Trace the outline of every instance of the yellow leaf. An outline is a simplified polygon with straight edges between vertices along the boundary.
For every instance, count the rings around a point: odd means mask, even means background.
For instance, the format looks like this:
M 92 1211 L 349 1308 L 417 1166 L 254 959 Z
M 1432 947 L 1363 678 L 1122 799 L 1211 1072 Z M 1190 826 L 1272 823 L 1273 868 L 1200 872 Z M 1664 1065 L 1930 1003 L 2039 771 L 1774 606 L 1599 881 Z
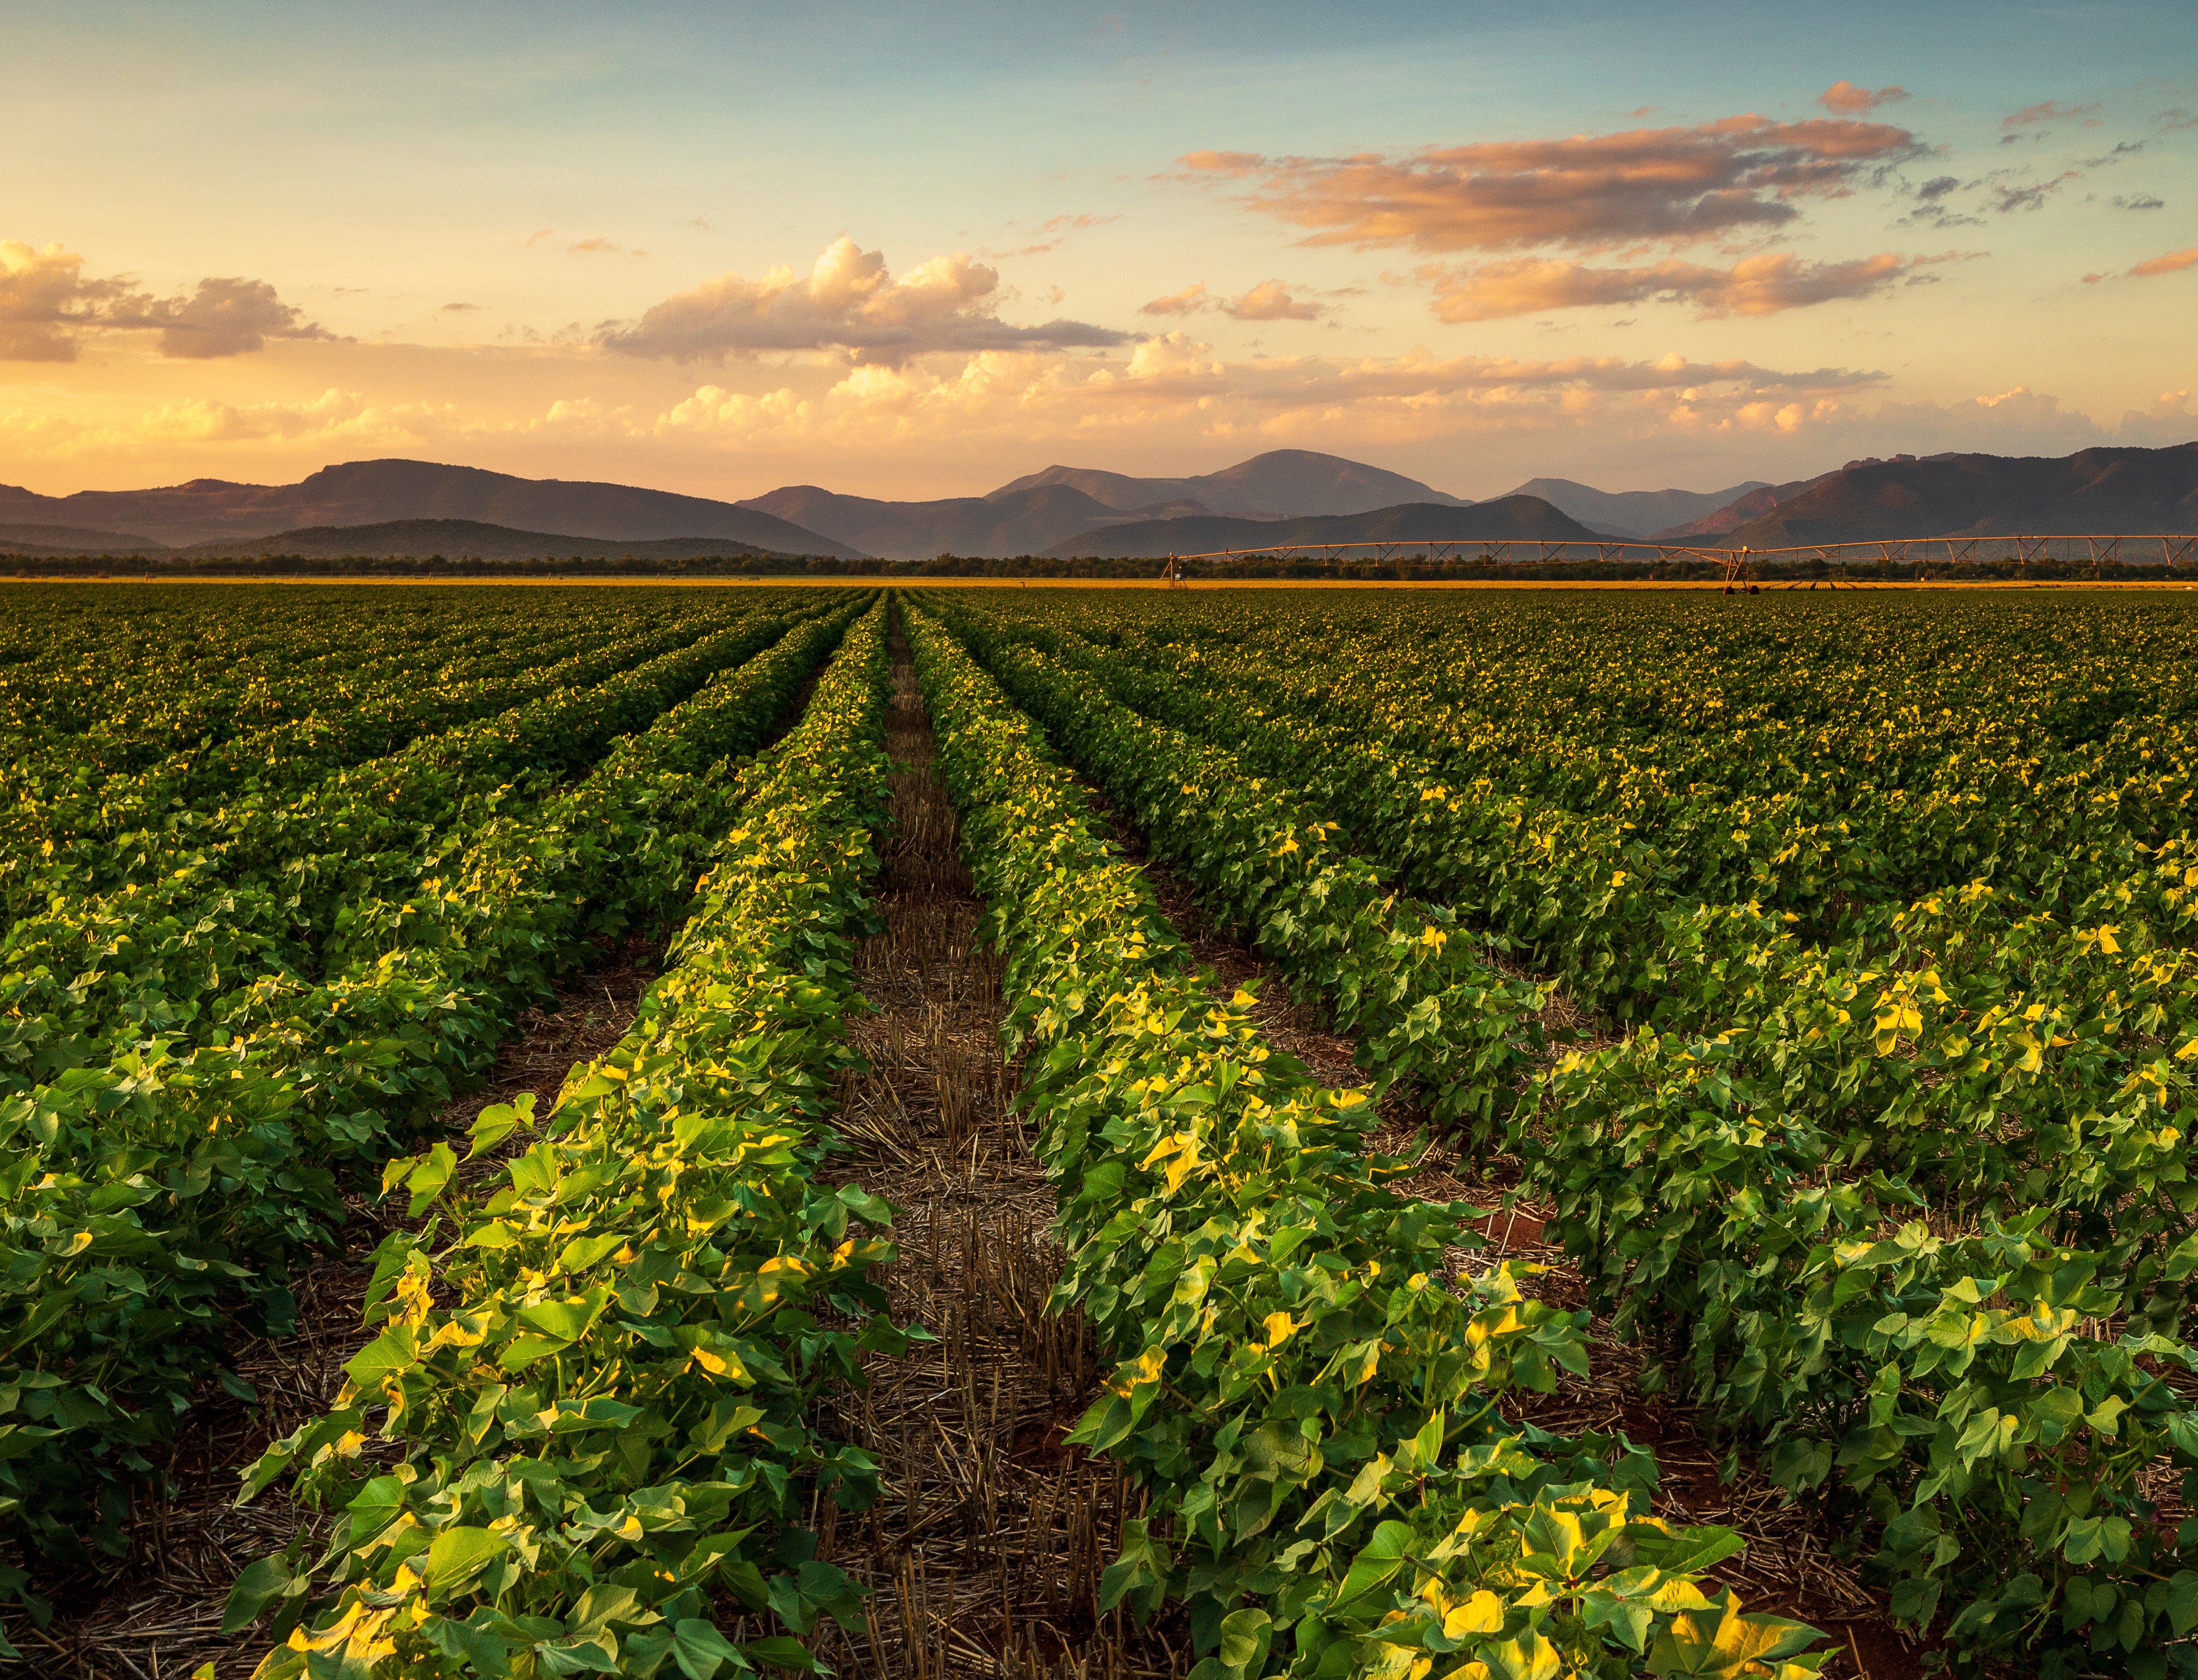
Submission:
M 1502 1629 L 1504 1619 L 1503 1602 L 1492 1592 L 1484 1590 L 1476 1591 L 1468 1602 L 1451 1610 L 1444 1619 L 1443 1631 L 1446 1638 L 1455 1639 L 1468 1634 L 1497 1632 Z
M 1131 1365 L 1118 1372 L 1107 1384 L 1110 1391 L 1119 1396 L 1126 1397 L 1137 1388 L 1158 1380 L 1165 1363 L 1166 1356 L 1162 1350 L 1148 1348 Z

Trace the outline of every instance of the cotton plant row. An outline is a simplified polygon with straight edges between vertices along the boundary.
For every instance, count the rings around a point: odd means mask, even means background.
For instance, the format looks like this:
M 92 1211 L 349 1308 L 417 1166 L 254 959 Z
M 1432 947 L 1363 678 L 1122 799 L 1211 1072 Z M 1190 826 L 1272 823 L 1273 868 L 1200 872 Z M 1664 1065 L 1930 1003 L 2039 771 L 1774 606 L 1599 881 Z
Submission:
M 1142 717 L 1081 673 L 1036 650 L 986 638 L 973 626 L 962 629 L 1011 696 L 1038 719 L 1061 749 L 1125 807 L 1155 851 L 1195 885 L 1205 910 L 1247 934 L 1297 987 L 1323 1002 L 1380 1087 L 1401 1080 L 1439 1127 L 1468 1136 L 1500 1136 L 1515 1090 L 1542 1037 L 1534 1020 L 1548 1003 L 1546 988 L 1506 976 L 1483 959 L 1450 910 L 1400 896 L 1373 865 L 1340 843 L 1338 826 L 1310 811 L 1287 788 L 1251 775 L 1232 754 Z
M 451 772 L 511 776 L 530 766 L 527 751 L 548 749 L 544 768 L 557 768 L 582 741 L 556 726 L 561 697 L 648 668 L 649 683 L 702 681 L 728 637 L 787 613 L 743 613 L 734 621 L 705 611 L 612 625 L 608 634 L 513 672 L 418 695 L 397 714 L 367 697 L 334 699 L 327 710 L 241 739 L 189 749 L 137 776 L 92 777 L 73 767 L 82 785 L 55 789 L 15 814 L 31 826 L 6 842 L 8 906 L 12 920 L 34 916 L 55 901 L 157 892 L 168 901 L 179 889 L 280 869 L 289 858 L 329 849 L 311 843 L 316 831 L 363 799 L 382 824 L 435 820 L 453 795 Z
M 1848 906 L 1828 940 L 1800 916 L 1756 902 L 1690 904 L 1665 881 L 1627 872 L 1652 846 L 1562 813 L 1538 823 L 1481 819 L 1510 794 L 1487 782 L 1460 791 L 1394 750 L 1246 717 L 1066 628 L 1047 637 L 1075 662 L 1044 679 L 1092 718 L 1108 716 L 1094 680 L 1163 714 L 1206 718 L 1216 735 L 1289 740 L 1319 771 L 1294 796 L 1302 831 L 1341 814 L 1387 863 L 1428 857 L 1465 885 L 1453 901 L 1471 919 L 1506 927 L 1594 997 L 1596 969 L 1579 954 L 1631 950 L 1632 973 L 1619 990 L 1649 1020 L 1621 1041 L 1560 1061 L 1520 1110 L 1509 1140 L 1616 1330 L 1648 1341 L 1648 1384 L 1673 1386 L 1759 1447 L 1775 1476 L 1873 1545 L 1902 1619 L 1943 1628 L 1965 1660 L 2017 1653 L 2055 1674 L 2197 1660 L 2198 1558 L 2161 1503 L 2168 1488 L 2198 1491 L 2198 1430 L 2184 1398 L 2194 1356 L 2179 1334 L 2198 1274 L 2198 1199 L 2182 1116 L 2198 1032 L 2198 990 L 2187 950 L 2196 869 L 2173 825 L 2172 808 L 2148 795 L 2034 812 L 2009 798 L 1990 824 L 2035 830 L 2029 850 L 1957 889 Z M 1137 807 L 1164 844 L 1172 823 L 1210 835 L 1230 805 L 1254 797 L 1223 767 L 1179 812 L 1159 790 Z M 1160 755 L 1169 732 L 1116 716 L 1092 760 L 1137 783 L 1130 737 Z M 1048 665 L 968 608 L 997 666 L 1032 683 Z M 1503 921 L 1502 881 L 1523 875 L 1543 916 Z M 1236 852 L 1239 870 L 1268 870 L 1248 831 Z M 2168 789 L 2181 774 L 2172 735 L 2156 756 Z M 1205 884 L 1230 904 L 1227 872 L 1207 858 Z M 1260 936 L 1282 952 L 1298 930 L 1271 921 Z
M 40 911 L 16 921 L 0 945 L 0 1096 L 12 1095 L 135 1051 L 156 1037 L 177 1049 L 209 1033 L 249 1032 L 265 997 L 340 969 L 342 917 L 357 900 L 399 894 L 464 848 L 471 828 L 498 811 L 550 797 L 573 773 L 585 770 L 609 746 L 782 637 L 792 619 L 759 613 L 655 658 L 606 672 L 590 662 L 549 695 L 333 776 L 299 795 L 270 794 L 177 816 L 168 829 L 123 843 L 144 853 L 133 879 L 113 892 L 55 894 Z
M 828 1387 L 858 1380 L 862 1357 L 903 1350 L 871 1270 L 890 1257 L 885 1205 L 858 1189 L 817 1183 L 832 1076 L 852 1061 L 842 1023 L 860 1003 L 851 965 L 852 940 L 869 927 L 874 836 L 887 814 L 883 608 L 856 625 L 794 730 L 730 786 L 737 817 L 631 1030 L 611 1052 L 574 1071 L 546 1117 L 526 1103 L 483 1111 L 467 1159 L 504 1147 L 486 1178 L 442 1143 L 386 1170 L 427 1224 L 383 1245 L 367 1302 L 377 1336 L 349 1365 L 335 1410 L 275 1445 L 248 1474 L 246 1497 L 295 1470 L 295 1496 L 338 1514 L 334 1541 L 317 1557 L 299 1548 L 252 1566 L 230 1602 L 231 1626 L 270 1616 L 278 1642 L 257 1671 L 263 1680 L 302 1676 L 712 1675 L 814 1664 L 802 1641 L 823 1614 L 859 1620 L 859 1594 L 800 1525 L 812 1487 L 855 1508 L 875 1497 L 874 1462 L 813 1428 L 813 1403 Z M 768 1632 L 720 1624 L 727 1599 Z
M 491 816 L 463 847 L 427 860 L 401 896 L 347 904 L 320 981 L 269 980 L 250 1030 L 213 1034 L 180 1055 L 164 1044 L 34 1087 L 0 1106 L 0 1518 L 34 1549 L 66 1556 L 86 1543 L 118 1549 L 131 1487 L 158 1478 L 154 1461 L 198 1382 L 217 1365 L 231 1322 L 280 1331 L 293 1316 L 286 1266 L 340 1221 L 345 1178 L 369 1169 L 490 1063 L 506 1026 L 602 936 L 677 911 L 730 827 L 732 782 L 719 764 L 759 747 L 848 622 L 840 615 L 800 621 L 775 644 L 612 747 L 587 776 L 528 810 Z M 26 1571 L 10 1565 L 0 1584 L 27 1593 Z
M 1648 1514 L 1654 1458 L 1618 1437 L 1565 1440 L 1503 1423 L 1497 1403 L 1507 1387 L 1548 1388 L 1560 1369 L 1582 1369 L 1581 1318 L 1522 1298 L 1512 1266 L 1452 1279 L 1445 1264 L 1474 1210 L 1399 1199 L 1364 1146 L 1373 1109 L 1363 1090 L 1328 1090 L 1259 1038 L 1243 993 L 1223 1002 L 1163 920 L 1142 877 L 1104 841 L 1076 784 L 1032 724 L 937 623 L 915 613 L 910 632 L 969 861 L 1007 962 L 1008 1048 L 1025 1055 L 1024 1100 L 1061 1199 L 1061 1231 L 1069 1256 L 1055 1304 L 1082 1310 L 1118 1365 L 1070 1439 L 1121 1459 L 1150 1497 L 1104 1581 L 1102 1605 L 1183 1602 L 1210 1680 L 1265 1674 L 1501 1677 L 1638 1672 L 1801 1677 L 1820 1667 L 1811 1629 L 1744 1610 L 1705 1573 L 1739 1546 L 1726 1530 L 1676 1530 Z

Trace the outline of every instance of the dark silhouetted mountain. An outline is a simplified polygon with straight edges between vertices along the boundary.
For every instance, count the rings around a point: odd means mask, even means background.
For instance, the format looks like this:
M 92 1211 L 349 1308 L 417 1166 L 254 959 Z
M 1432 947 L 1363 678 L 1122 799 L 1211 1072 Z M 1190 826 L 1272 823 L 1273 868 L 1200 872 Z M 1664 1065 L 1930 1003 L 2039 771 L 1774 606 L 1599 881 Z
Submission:
M 165 551 L 166 545 L 131 532 L 96 530 L 65 525 L 0 523 L 0 553 L 152 554 Z
M 1854 462 L 1813 483 L 1723 535 L 1723 543 L 1759 548 L 1911 537 L 2036 534 L 2198 532 L 2198 442 L 2164 449 L 2091 448 L 2065 457 L 2010 457 L 1968 453 Z
M 1768 512 L 1780 500 L 1799 493 L 1819 480 L 1806 480 L 1755 488 L 1704 517 L 1650 533 L 1652 541 L 1683 543 L 1693 539 L 1717 538 Z
M 846 555 L 850 551 L 817 534 L 736 503 L 608 483 L 526 479 L 469 468 L 399 460 L 382 460 L 330 466 L 294 485 L 268 486 L 201 479 L 180 485 L 136 491 L 83 491 L 57 498 L 0 485 L 0 523 L 46 523 L 138 532 L 172 547 L 261 537 L 309 526 L 352 526 L 427 519 L 465 520 L 538 532 L 625 543 L 678 538 L 707 538 L 773 552 Z
M 950 553 L 976 557 L 1050 551 L 1112 522 L 1224 514 L 1247 520 L 1353 514 L 1404 504 L 1471 505 L 1404 476 L 1334 456 L 1296 450 L 1265 453 L 1217 473 L 1183 478 L 1142 478 L 1103 471 L 1055 466 L 1015 480 L 982 497 L 902 503 L 841 495 L 812 485 L 786 486 L 738 504 L 796 524 L 865 553 L 901 561 Z
M 1067 485 L 1119 512 L 1137 510 L 1173 501 L 1193 499 L 1218 514 L 1276 517 L 1362 513 L 1407 503 L 1462 506 L 1470 504 L 1408 477 L 1331 455 L 1285 449 L 1265 453 L 1212 474 L 1181 478 L 1142 478 L 1090 469 L 1055 466 L 1012 481 L 990 494 L 996 500 L 1052 484 Z
M 1515 496 L 1466 506 L 1411 503 L 1353 514 L 1263 520 L 1213 516 L 1119 523 L 1056 546 L 1051 552 L 1055 556 L 1151 557 L 1311 544 L 1375 542 L 1428 543 L 1501 539 L 1590 540 L 1594 533 L 1538 497 Z
M 788 486 L 740 504 L 822 532 L 865 554 L 892 560 L 924 559 L 945 553 L 979 557 L 1039 553 L 1104 525 L 1145 517 L 1204 510 L 1199 503 L 1178 501 L 1124 513 L 1067 484 L 1038 485 L 1015 493 L 923 502 L 894 502 L 835 494 L 815 486 Z
M 210 558 L 269 555 L 323 558 L 410 556 L 503 560 L 626 557 L 673 560 L 730 555 L 774 555 L 784 553 L 724 538 L 686 537 L 627 541 L 526 531 L 472 520 L 422 519 L 361 525 L 310 526 L 258 537 L 206 542 L 182 550 L 178 558 Z M 817 552 L 806 545 L 800 553 Z
M 1538 478 L 1523 483 L 1508 494 L 1538 497 L 1593 530 L 1621 537 L 1646 538 L 1653 532 L 1716 513 L 1739 497 L 1767 486 L 1760 480 L 1749 480 L 1718 491 L 1701 492 L 1672 489 L 1653 491 L 1609 492 L 1561 478 Z

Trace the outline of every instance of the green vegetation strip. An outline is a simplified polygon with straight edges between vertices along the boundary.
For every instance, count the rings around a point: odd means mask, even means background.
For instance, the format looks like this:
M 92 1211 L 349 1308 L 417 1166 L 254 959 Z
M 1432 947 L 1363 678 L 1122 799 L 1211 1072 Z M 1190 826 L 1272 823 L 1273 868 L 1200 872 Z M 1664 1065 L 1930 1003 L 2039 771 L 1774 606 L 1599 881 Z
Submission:
M 1009 1048 L 1026 1051 L 1025 1101 L 1042 1125 L 1038 1148 L 1060 1189 L 1069 1261 L 1055 1299 L 1083 1308 L 1119 1365 L 1071 1438 L 1125 1461 L 1152 1499 L 1105 1579 L 1102 1606 L 1186 1602 L 1207 1680 L 1266 1674 L 1529 1677 L 1570 1671 L 1806 1676 L 1819 1668 L 1810 1629 L 1742 1611 L 1730 1590 L 1706 1594 L 1698 1577 L 1740 1543 L 1724 1530 L 1674 1530 L 1646 1514 L 1654 1461 L 1619 1438 L 1561 1439 L 1504 1423 L 1496 1404 L 1505 1386 L 1549 1387 L 1556 1365 L 1581 1369 L 1580 1318 L 1521 1298 L 1511 1267 L 1446 1282 L 1446 1250 L 1469 1244 L 1468 1206 L 1402 1200 L 1378 1181 L 1399 1165 L 1368 1155 L 1364 1093 L 1328 1091 L 1261 1042 L 1238 999 L 1218 1003 L 1134 871 L 1095 833 L 1074 784 L 1031 724 L 938 625 L 911 614 L 910 637 L 971 865 L 1009 962 Z
M 1183 871 L 1210 914 L 1249 934 L 1295 986 L 1325 1001 L 1380 1089 L 1398 1081 L 1420 1093 L 1434 1124 L 1485 1140 L 1499 1136 L 1541 1032 L 1534 1019 L 1547 1004 L 1546 988 L 1504 975 L 1475 953 L 1476 940 L 1450 910 L 1398 895 L 1374 866 L 1337 844 L 1337 827 L 1302 805 L 1289 791 L 1252 775 L 1233 755 L 1148 720 L 1116 701 L 1098 684 L 1038 650 L 980 637 L 974 642 L 1010 695 L 1035 716 L 1070 757 L 1128 811 L 1158 854 Z
M 1889 826 L 1903 805 L 1913 832 L 1788 835 L 1753 880 L 1771 902 L 1689 903 L 1658 830 L 1611 846 L 1567 841 L 1569 817 L 1523 819 L 1503 782 L 1474 782 L 1313 718 L 1329 701 L 1280 683 L 1232 710 L 1207 675 L 1213 651 L 1187 633 L 1180 679 L 1141 670 L 1100 641 L 1038 631 L 1083 670 L 1157 710 L 1198 719 L 1306 774 L 1299 833 L 1341 813 L 1386 863 L 1459 883 L 1457 896 L 1603 1003 L 1648 1020 L 1629 1038 L 1558 1061 L 1514 1114 L 1509 1141 L 1615 1332 L 1648 1341 L 1648 1387 L 1681 1386 L 1712 1421 L 1761 1448 L 1772 1476 L 1862 1542 L 1903 1621 L 1940 1625 L 1964 1663 L 2018 1655 L 2052 1674 L 2198 1668 L 2198 1523 L 2182 1519 L 2198 1485 L 2198 1357 L 2182 1331 L 2198 1291 L 2198 1196 L 2183 1116 L 2198 1048 L 2198 974 L 2189 946 L 2198 868 L 2182 829 L 2188 748 L 2173 707 L 2104 725 L 2096 748 L 2044 750 L 2006 776 L 1942 740 L 1938 768 L 1904 711 L 1885 721 L 1920 784 L 1912 799 L 1835 760 L 1821 770 Z M 1229 762 L 1116 709 L 1044 655 L 1015 649 L 975 613 L 960 615 L 1002 671 L 1063 720 L 1206 887 L 1287 959 L 1321 933 L 1317 912 L 1260 915 L 1246 891 L 1285 869 L 1261 858 L 1253 785 L 1231 787 Z M 1811 783 L 1816 761 L 1725 757 L 1724 774 L 1765 785 Z M 1623 747 L 1642 766 L 1706 759 L 1719 744 L 1674 732 Z M 1884 884 L 1959 867 L 1979 875 L 1903 904 Z M 1198 771 L 1179 811 L 1158 782 L 1162 761 Z M 1289 638 L 1271 625 L 1228 659 L 1252 665 Z M 1926 689 L 1928 674 L 1897 667 L 1881 678 L 1893 693 Z M 1718 793 L 1690 793 L 1704 828 Z M 1550 774 L 1538 748 L 1515 779 Z M 1722 701 L 1765 677 L 1712 690 Z
M 340 1409 L 273 1447 L 248 1475 L 247 1497 L 294 1468 L 299 1497 L 340 1510 L 334 1542 L 315 1561 L 296 1548 L 247 1570 L 230 1607 L 231 1627 L 270 1613 L 284 1642 L 259 1667 L 261 1680 L 299 1677 L 715 1674 L 812 1664 L 800 1642 L 822 1613 L 859 1619 L 859 1590 L 813 1552 L 797 1520 L 813 1487 L 858 1508 L 876 1493 L 872 1462 L 811 1432 L 809 1404 L 827 1386 L 858 1380 L 861 1354 L 903 1348 L 869 1273 L 892 1249 L 869 1233 L 890 1212 L 861 1190 L 816 1184 L 831 1076 L 852 1061 L 840 1024 L 858 1003 L 851 962 L 887 802 L 883 735 L 887 671 L 881 606 L 854 627 L 796 730 L 732 787 L 741 817 L 633 1028 L 616 1049 L 575 1073 L 538 1127 L 526 1106 L 483 1111 L 473 1154 L 532 1130 L 493 1195 L 470 1189 L 447 1144 L 387 1170 L 430 1223 L 383 1245 L 369 1301 L 382 1334 L 350 1363 Z M 725 1596 L 783 1631 L 736 1641 L 714 1619 Z M 398 1462 L 364 1448 L 375 1416 Z
M 555 798 L 568 776 L 696 691 L 718 671 L 737 666 L 785 635 L 789 618 L 761 613 L 630 669 L 585 669 L 535 700 L 329 777 L 300 795 L 254 795 L 212 812 L 180 812 L 159 832 L 133 834 L 108 847 L 136 878 L 110 892 L 56 892 L 44 910 L 9 928 L 0 952 L 0 1096 L 18 1094 L 128 1058 L 186 1055 L 195 1042 L 251 1034 L 288 1015 L 320 976 L 340 975 L 355 954 L 358 904 L 410 892 L 460 855 L 480 824 Z
M 588 950 L 590 939 L 675 914 L 729 828 L 741 793 L 722 761 L 757 747 L 860 605 L 850 601 L 834 617 L 803 622 L 770 649 L 616 745 L 583 782 L 525 814 L 497 816 L 400 899 L 358 899 L 346 907 L 342 962 L 250 1032 L 212 1035 L 182 1058 L 158 1045 L 108 1067 L 77 1069 L 0 1105 L 0 1521 L 40 1550 L 67 1555 L 87 1541 L 119 1551 L 130 1486 L 157 1477 L 153 1457 L 200 1379 L 216 1366 L 229 1316 L 279 1332 L 294 1312 L 283 1271 L 289 1257 L 341 1219 L 341 1174 L 379 1160 L 398 1136 L 486 1068 L 508 1023 Z M 0 1585 L 27 1596 L 26 1572 L 9 1566 Z

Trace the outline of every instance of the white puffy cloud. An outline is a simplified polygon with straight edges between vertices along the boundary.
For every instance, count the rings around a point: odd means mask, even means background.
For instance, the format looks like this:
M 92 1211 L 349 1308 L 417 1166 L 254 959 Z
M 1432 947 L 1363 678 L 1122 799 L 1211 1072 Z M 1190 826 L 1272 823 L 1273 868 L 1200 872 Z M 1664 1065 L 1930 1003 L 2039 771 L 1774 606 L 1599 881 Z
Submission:
M 925 353 L 1034 347 L 1099 347 L 1122 343 L 1126 334 L 1067 319 L 1021 327 L 998 319 L 998 271 L 961 253 L 939 256 L 894 279 L 882 255 L 843 236 L 820 255 L 805 276 L 782 265 L 755 281 L 729 272 L 652 306 L 633 324 L 607 327 L 596 338 L 606 349 L 632 356 L 713 361 L 768 352 L 838 351 L 858 359 L 893 364 Z

